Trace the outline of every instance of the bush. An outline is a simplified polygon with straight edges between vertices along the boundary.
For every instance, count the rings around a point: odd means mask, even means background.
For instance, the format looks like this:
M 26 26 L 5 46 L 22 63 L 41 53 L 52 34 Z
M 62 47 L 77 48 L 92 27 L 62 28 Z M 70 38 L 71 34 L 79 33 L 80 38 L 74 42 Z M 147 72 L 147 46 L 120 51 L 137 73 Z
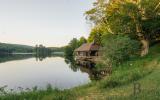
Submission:
M 103 58 L 106 64 L 112 65 L 115 64 L 117 64 L 115 65 L 123 63 L 125 61 L 130 60 L 128 59 L 136 55 L 137 55 L 140 50 L 140 43 L 138 41 L 130 39 L 128 36 L 120 35 L 108 35 L 103 39 L 103 43 L 104 47 L 102 51 L 103 51 Z
M 100 71 L 106 68 L 106 65 L 105 64 L 101 62 L 97 62 L 97 63 L 94 69 L 97 71 Z

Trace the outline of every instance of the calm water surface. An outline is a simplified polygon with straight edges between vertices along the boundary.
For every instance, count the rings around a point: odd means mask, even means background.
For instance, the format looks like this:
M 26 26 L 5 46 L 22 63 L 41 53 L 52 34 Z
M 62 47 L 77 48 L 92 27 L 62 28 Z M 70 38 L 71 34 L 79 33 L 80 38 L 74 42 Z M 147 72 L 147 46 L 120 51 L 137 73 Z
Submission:
M 7 85 L 8 87 L 6 88 L 15 90 L 19 87 L 26 88 L 31 88 L 35 86 L 39 86 L 38 87 L 43 89 L 45 88 L 47 84 L 51 84 L 54 87 L 61 89 L 65 89 L 70 88 L 84 84 L 86 84 L 91 81 L 90 80 L 89 76 L 87 73 L 83 72 L 79 69 L 77 69 L 73 71 L 73 68 L 70 68 L 70 65 L 65 62 L 64 58 L 60 57 L 50 57 L 45 59 L 41 61 L 37 61 L 36 58 L 32 57 L 31 58 L 15 60 L 12 58 L 11 57 L 9 61 L 5 60 L 1 61 L 0 64 L 0 86 L 2 86 Z

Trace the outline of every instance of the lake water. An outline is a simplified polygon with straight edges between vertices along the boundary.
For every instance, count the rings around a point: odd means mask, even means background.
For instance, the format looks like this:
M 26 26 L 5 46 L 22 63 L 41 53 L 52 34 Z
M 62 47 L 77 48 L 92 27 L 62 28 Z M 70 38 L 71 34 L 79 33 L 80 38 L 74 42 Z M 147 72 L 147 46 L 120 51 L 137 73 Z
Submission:
M 60 89 L 66 89 L 81 85 L 86 84 L 90 82 L 89 74 L 87 72 L 83 71 L 82 71 L 78 68 L 66 63 L 64 58 L 62 57 L 48 57 L 44 59 L 38 59 L 34 57 L 28 56 L 29 57 L 19 56 L 1 56 L 0 59 L 0 85 L 1 87 L 7 85 L 7 88 L 16 90 L 17 89 L 20 87 L 25 88 L 31 88 L 35 86 L 37 86 L 40 88 L 45 89 L 45 88 L 47 84 L 51 84 L 52 86 L 57 88 Z

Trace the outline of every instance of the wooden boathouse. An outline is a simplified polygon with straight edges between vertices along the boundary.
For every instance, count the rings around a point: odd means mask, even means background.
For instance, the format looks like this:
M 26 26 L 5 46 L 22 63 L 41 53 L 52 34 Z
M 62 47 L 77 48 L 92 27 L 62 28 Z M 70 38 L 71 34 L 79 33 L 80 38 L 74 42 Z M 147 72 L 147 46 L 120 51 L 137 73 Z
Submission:
M 98 57 L 100 56 L 100 51 L 99 53 L 100 47 L 100 46 L 93 42 L 91 43 L 86 43 L 82 45 L 74 51 L 75 55 L 75 59 L 78 60 L 93 61 L 95 62 Z
M 97 61 L 101 61 L 100 58 L 102 56 L 101 51 L 101 46 L 96 44 L 93 42 L 91 43 L 86 43 L 82 45 L 74 51 L 75 55 L 76 64 L 84 67 L 85 68 L 91 68 L 95 67 L 95 66 L 97 62 Z M 94 72 L 94 75 L 97 75 L 94 77 L 103 77 L 105 75 L 110 74 L 112 73 L 112 69 L 111 67 L 107 67 L 104 69 L 100 70 L 96 72 Z

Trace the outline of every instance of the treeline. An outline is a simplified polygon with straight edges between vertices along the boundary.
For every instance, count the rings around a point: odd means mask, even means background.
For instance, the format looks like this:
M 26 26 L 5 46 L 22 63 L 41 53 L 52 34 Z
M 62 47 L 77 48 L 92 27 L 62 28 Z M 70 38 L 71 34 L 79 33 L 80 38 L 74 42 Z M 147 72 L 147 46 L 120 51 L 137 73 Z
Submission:
M 34 47 L 30 46 L 23 45 L 15 44 L 14 44 L 0 43 L 0 52 L 1 54 L 10 53 L 17 53 L 15 52 L 22 53 L 20 52 L 24 53 L 28 53 L 33 52 Z
M 65 50 L 65 46 L 63 47 L 47 47 L 53 52 L 64 52 Z
M 31 46 L 16 44 L 12 44 L 4 43 L 0 43 L 0 54 L 4 54 L 19 53 L 34 53 L 43 55 L 48 54 L 50 54 L 54 52 L 64 52 L 64 48 L 66 47 L 46 47 L 41 44 L 39 45 L 34 46 L 36 47 Z
M 46 47 L 41 44 L 40 45 L 36 45 L 34 49 L 35 53 L 38 55 L 50 55 L 52 53 L 51 49 Z

